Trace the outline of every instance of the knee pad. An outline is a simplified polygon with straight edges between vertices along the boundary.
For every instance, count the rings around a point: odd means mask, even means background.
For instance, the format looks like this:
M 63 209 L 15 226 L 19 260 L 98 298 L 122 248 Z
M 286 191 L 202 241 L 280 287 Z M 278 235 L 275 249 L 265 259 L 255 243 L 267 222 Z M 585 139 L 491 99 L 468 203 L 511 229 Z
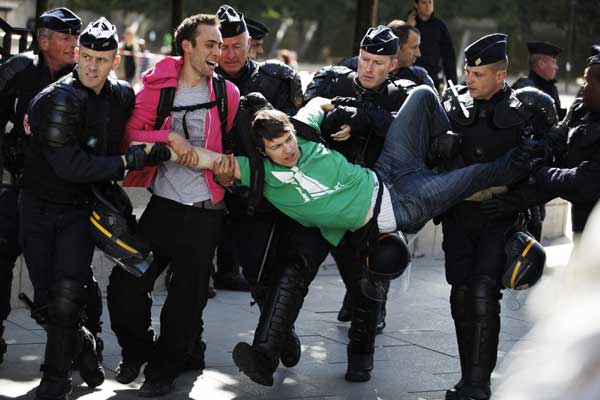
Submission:
M 482 276 L 471 280 L 468 285 L 471 292 L 471 296 L 473 303 L 473 314 L 476 319 L 486 319 L 499 317 L 500 311 L 500 303 L 501 295 L 498 283 L 490 277 Z
M 50 297 L 50 301 L 48 307 L 48 315 L 49 323 L 68 328 L 77 326 L 81 324 L 83 317 L 83 312 L 87 298 L 87 291 L 85 286 L 78 282 L 73 280 L 64 279 L 55 283 L 51 290 Z
M 453 285 L 451 289 L 450 300 L 451 309 L 451 313 L 453 320 L 458 321 L 465 321 L 470 320 L 470 315 L 468 303 L 469 301 L 469 287 L 466 285 Z

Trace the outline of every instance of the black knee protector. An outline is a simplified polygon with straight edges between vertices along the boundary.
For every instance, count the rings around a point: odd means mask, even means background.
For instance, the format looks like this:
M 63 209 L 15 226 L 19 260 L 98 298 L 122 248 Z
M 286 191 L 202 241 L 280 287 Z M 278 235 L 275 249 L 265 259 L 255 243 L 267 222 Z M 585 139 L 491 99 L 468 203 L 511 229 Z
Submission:
M 87 290 L 85 286 L 78 282 L 73 280 L 64 279 L 55 283 L 50 292 L 50 301 L 48 307 L 48 323 L 66 328 L 77 327 L 82 323 L 83 312 L 87 299 Z
M 456 157 L 460 153 L 461 136 L 458 134 L 451 131 L 448 131 L 432 139 L 427 156 L 427 161 L 434 164 L 436 161 L 443 160 L 450 160 Z
M 468 285 L 471 292 L 471 296 L 473 303 L 473 315 L 476 320 L 492 320 L 500 317 L 500 302 L 501 296 L 499 284 L 493 279 L 487 276 L 481 276 L 471 280 Z
M 469 311 L 470 308 L 468 303 L 469 299 L 469 287 L 466 285 L 453 285 L 451 289 L 450 298 L 451 313 L 453 320 L 458 322 L 467 321 L 471 320 L 471 314 Z

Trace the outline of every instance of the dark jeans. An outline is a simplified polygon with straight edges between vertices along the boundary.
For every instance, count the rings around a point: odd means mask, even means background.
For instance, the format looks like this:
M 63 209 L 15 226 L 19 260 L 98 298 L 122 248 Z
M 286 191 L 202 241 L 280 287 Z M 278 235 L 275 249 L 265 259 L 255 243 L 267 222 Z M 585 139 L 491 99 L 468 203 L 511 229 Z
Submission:
M 34 303 L 39 306 L 47 304 L 49 291 L 55 282 L 62 280 L 72 280 L 87 286 L 90 281 L 92 273 L 90 267 L 93 258 L 94 242 L 91 235 L 89 219 L 90 211 L 87 206 L 75 206 L 55 204 L 40 199 L 25 190 L 21 192 L 20 208 L 22 248 L 24 253 L 29 273 L 35 291 Z
M 157 196 L 153 196 L 140 220 L 139 229 L 142 236 L 149 242 L 155 256 L 163 261 L 169 260 L 172 273 L 169 289 L 161 313 L 160 335 L 149 358 L 149 362 L 144 372 L 147 381 L 172 381 L 182 369 L 191 341 L 199 335 L 203 328 L 202 313 L 207 301 L 209 275 L 216 246 L 222 232 L 223 218 L 223 211 L 198 208 L 181 204 Z M 144 306 L 139 312 L 148 313 L 149 302 L 139 301 Z M 147 297 L 149 292 L 139 291 L 138 296 Z M 129 304 L 121 304 L 120 307 L 129 307 Z
M 398 229 L 407 232 L 416 232 L 430 219 L 439 215 L 472 194 L 487 187 L 506 185 L 517 181 L 525 176 L 524 172 L 511 165 L 509 153 L 493 162 L 476 164 L 448 172 L 438 173 L 427 166 L 425 162 L 431 139 L 451 129 L 447 115 L 433 90 L 424 84 L 412 91 L 395 118 L 388 131 L 382 153 L 376 163 L 375 170 L 389 189 Z
M 19 191 L 15 186 L 0 186 L 0 327 L 7 318 L 10 312 L 11 287 L 15 262 L 21 252 L 18 242 L 18 229 L 19 225 L 18 210 L 18 197 Z

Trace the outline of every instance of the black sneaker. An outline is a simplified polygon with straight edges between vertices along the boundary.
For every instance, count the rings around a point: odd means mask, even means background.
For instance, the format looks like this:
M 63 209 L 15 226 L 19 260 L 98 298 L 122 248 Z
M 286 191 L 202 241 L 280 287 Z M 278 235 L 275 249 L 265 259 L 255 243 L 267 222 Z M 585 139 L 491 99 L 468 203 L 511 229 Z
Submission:
M 138 362 L 132 362 L 123 360 L 119 362 L 119 363 L 115 371 L 116 376 L 115 378 L 117 382 L 124 384 L 128 384 L 134 381 L 138 376 L 140 372 L 141 367 L 144 363 L 144 361 Z
M 345 375 L 345 380 L 352 382 L 365 382 L 370 380 L 371 376 L 370 372 L 372 371 L 373 367 L 373 353 L 348 353 L 348 362 L 347 371 Z
M 273 386 L 274 382 L 273 377 L 277 364 L 268 359 L 267 357 L 247 343 L 241 342 L 235 346 L 232 354 L 235 365 L 246 375 L 253 381 L 264 386 Z
M 222 289 L 236 291 L 241 291 L 250 292 L 250 286 L 244 277 L 239 273 L 226 273 L 220 274 L 217 272 L 214 277 L 214 287 L 217 289 Z
M 67 400 L 68 396 L 72 392 L 71 379 L 69 378 L 52 376 L 50 375 L 44 374 L 38 387 L 36 390 L 36 400 L 45 400 L 49 399 L 58 400 Z
M 161 381 L 153 382 L 145 381 L 138 391 L 139 397 L 156 397 L 163 396 L 173 391 L 174 387 L 173 382 Z
M 104 381 L 105 377 L 104 371 L 97 354 L 95 338 L 87 329 L 83 328 L 83 342 L 82 349 L 77 359 L 76 363 L 78 366 L 80 375 L 83 380 L 89 387 L 94 388 L 101 385 Z

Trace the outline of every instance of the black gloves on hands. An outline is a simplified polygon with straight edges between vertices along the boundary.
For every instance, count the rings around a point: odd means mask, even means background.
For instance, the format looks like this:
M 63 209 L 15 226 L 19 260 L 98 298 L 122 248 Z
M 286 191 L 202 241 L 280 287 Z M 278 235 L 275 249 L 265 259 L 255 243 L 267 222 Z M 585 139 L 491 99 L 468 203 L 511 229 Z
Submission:
M 550 163 L 552 160 L 552 155 L 551 151 L 545 142 L 526 139 L 513 152 L 511 156 L 511 160 L 516 167 L 530 172 L 534 172 L 546 163 Z
M 145 165 L 146 154 L 144 150 L 146 146 L 145 144 L 135 145 L 129 146 L 125 155 L 126 163 L 125 168 L 129 170 L 142 170 Z
M 171 152 L 166 143 L 156 142 L 152 147 L 148 154 L 145 153 L 146 144 L 133 145 L 128 148 L 126 154 L 125 153 L 126 164 L 125 168 L 129 170 L 141 170 L 146 166 L 156 166 L 162 164 L 162 163 L 171 159 Z
M 321 129 L 325 137 L 329 136 L 341 130 L 341 125 L 346 125 L 350 126 L 351 134 L 355 135 L 360 133 L 369 132 L 369 128 L 368 119 L 365 114 L 355 107 L 345 106 L 336 106 L 334 109 L 327 113 L 322 124 Z
M 156 166 L 162 164 L 162 163 L 171 159 L 171 151 L 168 147 L 166 143 L 160 142 L 156 142 L 153 146 L 149 153 L 146 155 L 145 164 L 147 166 Z
M 358 99 L 351 97 L 347 97 L 335 96 L 331 101 L 331 103 L 335 106 L 336 106 L 357 107 L 359 104 Z

